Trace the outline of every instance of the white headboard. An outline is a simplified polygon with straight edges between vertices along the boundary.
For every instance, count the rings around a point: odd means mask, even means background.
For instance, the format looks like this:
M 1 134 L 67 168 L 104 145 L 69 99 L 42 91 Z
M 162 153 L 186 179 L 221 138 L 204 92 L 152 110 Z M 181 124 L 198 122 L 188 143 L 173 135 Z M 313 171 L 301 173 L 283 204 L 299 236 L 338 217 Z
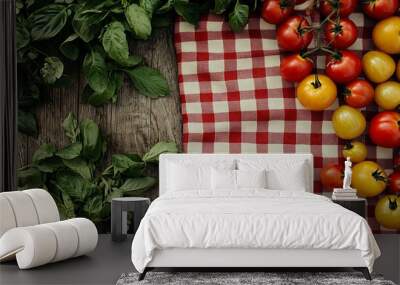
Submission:
M 204 161 L 211 164 L 219 160 L 224 160 L 224 161 L 232 159 L 234 161 L 241 158 L 244 159 L 261 159 L 259 158 L 270 160 L 272 161 L 292 159 L 298 161 L 304 161 L 309 171 L 307 171 L 308 175 L 308 187 L 305 191 L 313 193 L 313 154 L 304 154 L 288 153 L 286 154 L 164 154 L 160 155 L 159 162 L 159 195 L 163 195 L 166 191 L 166 187 L 168 178 L 167 172 L 168 168 L 168 162 L 179 161 L 186 161 L 192 164 L 200 164 L 204 165 Z

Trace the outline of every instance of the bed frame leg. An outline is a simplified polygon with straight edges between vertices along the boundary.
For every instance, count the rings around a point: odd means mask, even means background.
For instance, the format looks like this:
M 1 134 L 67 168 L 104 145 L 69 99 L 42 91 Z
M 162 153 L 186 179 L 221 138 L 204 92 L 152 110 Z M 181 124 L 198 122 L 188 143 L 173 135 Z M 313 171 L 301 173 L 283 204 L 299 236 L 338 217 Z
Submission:
M 353 269 L 356 269 L 354 270 L 360 271 L 362 272 L 366 280 L 372 280 L 371 276 L 367 267 L 358 267 Z
M 142 281 L 145 277 L 147 272 L 148 272 L 148 270 L 146 267 L 143 272 L 139 274 L 138 281 Z

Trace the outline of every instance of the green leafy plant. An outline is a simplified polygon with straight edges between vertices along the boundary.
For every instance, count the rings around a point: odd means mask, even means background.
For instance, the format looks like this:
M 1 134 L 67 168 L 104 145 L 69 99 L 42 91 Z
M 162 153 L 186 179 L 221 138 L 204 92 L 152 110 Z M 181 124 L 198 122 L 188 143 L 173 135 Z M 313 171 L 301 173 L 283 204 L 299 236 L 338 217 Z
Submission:
M 141 195 L 156 184 L 156 178 L 148 175 L 148 168 L 157 163 L 160 154 L 169 152 L 174 153 L 178 151 L 175 143 L 161 142 L 156 144 L 142 157 L 137 154 L 112 154 L 111 164 L 102 171 L 99 166 L 103 160 L 106 149 L 106 143 L 98 126 L 92 120 L 86 119 L 79 122 L 71 112 L 62 124 L 70 143 L 61 149 L 56 149 L 52 144 L 43 144 L 33 153 L 32 164 L 18 170 L 18 186 L 20 190 L 37 187 L 41 187 L 48 190 L 54 198 L 63 217 L 70 218 L 77 216 L 86 217 L 98 224 L 110 217 L 110 202 L 112 198 L 116 197 Z
M 18 123 L 19 130 L 27 135 L 36 136 L 39 132 L 34 112 L 35 106 L 46 101 L 47 87 L 67 87 L 71 82 L 67 66 L 69 61 L 82 66 L 82 70 L 87 83 L 82 92 L 83 101 L 96 106 L 116 102 L 118 93 L 123 83 L 124 76 L 128 75 L 134 87 L 140 94 L 153 98 L 157 98 L 169 95 L 169 88 L 167 82 L 160 72 L 147 66 L 144 60 L 139 56 L 130 53 L 129 43 L 133 44 L 138 40 L 148 40 L 154 29 L 171 25 L 175 14 L 182 16 L 189 23 L 197 26 L 201 13 L 207 13 L 211 8 L 214 13 L 227 15 L 228 22 L 234 32 L 239 32 L 246 26 L 249 15 L 249 4 L 255 9 L 257 5 L 257 0 L 239 2 L 239 0 L 192 1 L 184 0 L 17 0 L 16 7 L 17 18 L 16 29 L 18 64 L 18 98 L 19 102 Z

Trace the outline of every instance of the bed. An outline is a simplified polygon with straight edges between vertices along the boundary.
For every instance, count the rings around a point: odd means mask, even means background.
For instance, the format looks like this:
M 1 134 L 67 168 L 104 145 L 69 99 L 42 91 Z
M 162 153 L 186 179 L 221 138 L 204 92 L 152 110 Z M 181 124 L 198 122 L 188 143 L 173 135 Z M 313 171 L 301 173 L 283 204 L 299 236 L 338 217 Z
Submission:
M 380 252 L 367 222 L 360 216 L 334 203 L 329 199 L 321 195 L 313 194 L 313 158 L 311 154 L 166 154 L 160 156 L 159 168 L 160 180 L 160 196 L 153 202 L 139 226 L 132 244 L 132 261 L 136 269 L 141 273 L 138 279 L 143 279 L 147 271 L 156 268 L 212 267 L 239 268 L 303 267 L 351 267 L 362 271 L 365 277 L 369 280 L 375 259 L 379 257 Z

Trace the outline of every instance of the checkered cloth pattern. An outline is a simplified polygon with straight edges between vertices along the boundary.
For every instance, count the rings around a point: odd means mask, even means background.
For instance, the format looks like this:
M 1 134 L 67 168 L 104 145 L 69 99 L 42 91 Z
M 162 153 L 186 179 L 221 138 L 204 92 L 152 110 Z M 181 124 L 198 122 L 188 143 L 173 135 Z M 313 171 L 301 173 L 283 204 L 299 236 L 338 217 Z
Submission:
M 336 136 L 331 123 L 332 112 L 338 107 L 338 102 L 323 112 L 312 112 L 303 108 L 295 96 L 295 85 L 286 81 L 281 78 L 279 68 L 283 55 L 279 50 L 276 39 L 276 27 L 267 23 L 258 17 L 251 17 L 247 26 L 242 33 L 233 33 L 222 17 L 210 14 L 202 18 L 197 28 L 178 18 L 175 26 L 175 41 L 178 65 L 180 95 L 183 120 L 183 143 L 185 152 L 194 153 L 310 153 L 314 154 L 315 177 L 314 190 L 317 194 L 323 191 L 318 177 L 321 169 L 327 162 L 343 163 L 341 152 L 344 142 Z M 367 21 L 361 13 L 355 13 L 350 16 L 358 27 L 359 37 L 351 49 L 360 54 L 372 48 L 371 37 L 371 23 Z M 376 161 L 386 169 L 392 169 L 392 150 L 374 146 L 369 143 L 366 135 L 360 139 L 368 144 L 368 159 Z M 374 198 L 367 209 L 371 226 L 376 233 L 381 230 L 374 218 Z M 374 105 L 363 111 L 369 120 L 377 110 Z M 317 56 L 317 66 L 323 73 L 325 56 Z

